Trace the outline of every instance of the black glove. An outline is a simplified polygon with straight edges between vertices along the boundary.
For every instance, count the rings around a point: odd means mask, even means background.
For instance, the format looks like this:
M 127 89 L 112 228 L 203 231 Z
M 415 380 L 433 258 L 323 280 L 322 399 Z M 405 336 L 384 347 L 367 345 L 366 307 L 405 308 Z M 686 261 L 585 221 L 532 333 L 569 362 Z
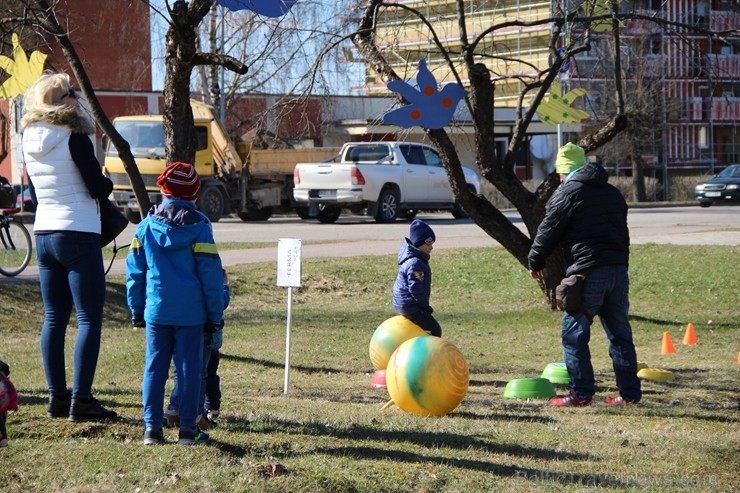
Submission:
M 218 331 L 220 327 L 220 324 L 215 324 L 209 321 L 205 323 L 204 328 L 205 333 L 210 334 L 212 334 Z
M 132 326 L 136 328 L 145 328 L 145 323 L 144 319 L 142 315 L 133 315 L 132 318 L 131 323 L 132 321 Z
M 434 310 L 431 306 L 428 306 L 423 308 L 424 311 L 430 314 L 432 314 Z

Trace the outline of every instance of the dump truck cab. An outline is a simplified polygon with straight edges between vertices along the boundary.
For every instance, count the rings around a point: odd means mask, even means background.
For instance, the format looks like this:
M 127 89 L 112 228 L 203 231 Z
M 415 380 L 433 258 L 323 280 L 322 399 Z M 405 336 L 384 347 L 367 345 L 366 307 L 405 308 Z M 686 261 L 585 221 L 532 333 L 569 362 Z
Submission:
M 129 144 L 148 193 L 149 199 L 152 204 L 160 203 L 162 199 L 156 180 L 165 168 L 166 158 L 165 153 L 163 120 L 161 115 L 141 115 L 117 117 L 113 123 L 116 129 Z M 209 119 L 198 118 L 194 120 L 197 146 L 194 164 L 202 182 L 202 190 L 199 205 L 204 212 L 208 211 L 210 203 L 211 216 L 217 212 L 219 219 L 224 207 L 224 198 L 220 190 L 221 184 L 214 179 L 215 173 L 214 153 L 212 148 L 211 123 Z M 115 146 L 109 142 L 105 151 L 104 172 L 113 182 L 113 198 L 118 207 L 123 209 L 128 219 L 135 223 L 140 221 L 140 211 L 127 174 Z M 219 194 L 215 204 L 212 196 L 215 192 Z

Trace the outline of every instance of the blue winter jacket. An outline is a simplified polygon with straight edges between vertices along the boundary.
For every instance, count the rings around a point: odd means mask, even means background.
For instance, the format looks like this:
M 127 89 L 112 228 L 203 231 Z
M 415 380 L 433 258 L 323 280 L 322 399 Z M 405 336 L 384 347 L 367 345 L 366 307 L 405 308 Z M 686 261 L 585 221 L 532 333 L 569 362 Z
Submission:
M 393 296 L 392 303 L 397 313 L 403 315 L 411 315 L 422 310 L 431 312 L 430 300 L 432 276 L 431 269 L 428 263 L 430 256 L 413 246 L 406 237 L 398 254 L 398 261 L 399 269 L 393 289 Z
M 218 327 L 223 319 L 224 301 L 224 286 L 221 261 L 215 244 L 209 220 L 188 201 L 164 199 L 162 204 L 153 206 L 148 215 L 138 226 L 130 246 L 127 258 L 127 300 L 133 316 L 143 315 L 146 323 L 177 326 L 188 326 L 205 324 L 208 320 Z

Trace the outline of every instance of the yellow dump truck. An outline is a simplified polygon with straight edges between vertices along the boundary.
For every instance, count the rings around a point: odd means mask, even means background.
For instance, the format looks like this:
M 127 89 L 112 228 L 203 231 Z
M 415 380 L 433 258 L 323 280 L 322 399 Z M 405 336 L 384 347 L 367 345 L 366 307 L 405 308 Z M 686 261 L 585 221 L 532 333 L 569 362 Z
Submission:
M 296 163 L 328 160 L 340 153 L 338 148 L 253 149 L 249 142 L 235 142 L 231 140 L 210 106 L 191 99 L 197 138 L 195 165 L 201 179 L 201 193 L 198 203 L 200 210 L 213 222 L 217 222 L 225 214 L 235 213 L 244 221 L 268 220 L 275 211 L 284 212 L 294 210 L 293 193 L 293 170 Z M 166 166 L 163 120 L 161 115 L 118 116 L 113 122 L 118 132 L 128 141 L 152 203 L 160 203 L 162 199 L 155 181 Z M 140 212 L 127 174 L 115 148 L 111 143 L 107 145 L 104 161 L 104 172 L 114 183 L 113 198 L 116 204 L 123 209 L 129 220 L 137 224 L 140 220 Z

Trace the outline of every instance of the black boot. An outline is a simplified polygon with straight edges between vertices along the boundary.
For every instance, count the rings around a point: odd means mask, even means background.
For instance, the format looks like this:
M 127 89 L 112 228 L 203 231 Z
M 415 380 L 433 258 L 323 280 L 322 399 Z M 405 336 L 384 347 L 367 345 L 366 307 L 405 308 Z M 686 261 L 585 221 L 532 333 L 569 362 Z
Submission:
M 71 402 L 71 394 L 68 392 L 67 394 L 59 396 L 50 395 L 47 413 L 47 417 L 53 418 L 68 417 L 70 412 Z
M 69 413 L 69 420 L 76 422 L 86 421 L 105 420 L 116 418 L 117 414 L 116 412 L 105 408 L 93 397 L 87 398 L 72 398 Z

